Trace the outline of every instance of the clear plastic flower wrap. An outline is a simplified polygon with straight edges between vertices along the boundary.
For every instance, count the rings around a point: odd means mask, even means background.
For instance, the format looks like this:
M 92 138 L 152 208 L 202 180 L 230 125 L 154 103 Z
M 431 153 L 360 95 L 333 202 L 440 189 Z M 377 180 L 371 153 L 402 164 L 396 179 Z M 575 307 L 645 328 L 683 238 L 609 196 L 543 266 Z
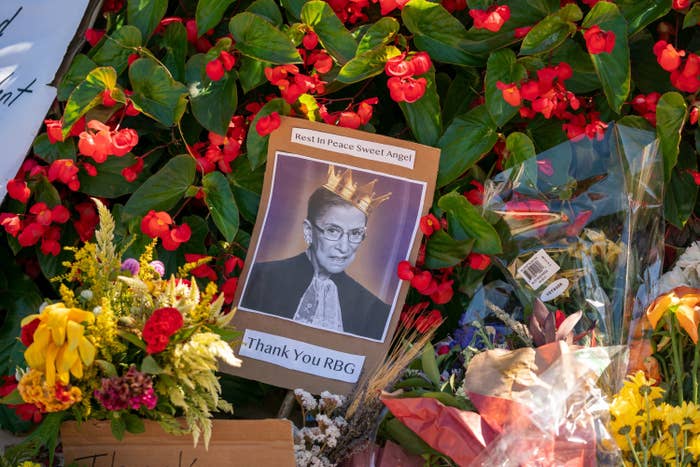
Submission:
M 620 465 L 619 449 L 606 428 L 609 417 L 609 400 L 598 385 L 600 376 L 618 361 L 626 359 L 626 346 L 600 347 L 569 346 L 565 341 L 556 341 L 537 348 L 525 347 L 516 350 L 492 349 L 477 354 L 469 361 L 463 390 L 476 410 L 469 411 L 446 405 L 431 397 L 403 397 L 388 394 L 382 399 L 393 415 L 420 437 L 432 448 L 448 457 L 459 466 L 480 467 L 560 466 L 585 467 L 600 465 Z
M 483 208 L 486 215 L 498 216 L 505 248 L 499 262 L 529 315 L 539 299 L 551 313 L 560 310 L 567 316 L 582 311 L 573 333 L 579 343 L 605 346 L 627 344 L 634 331 L 630 328 L 633 318 L 640 315 L 655 295 L 655 288 L 661 273 L 663 254 L 663 162 L 654 133 L 611 123 L 600 139 L 567 141 L 528 159 L 519 161 L 486 182 Z

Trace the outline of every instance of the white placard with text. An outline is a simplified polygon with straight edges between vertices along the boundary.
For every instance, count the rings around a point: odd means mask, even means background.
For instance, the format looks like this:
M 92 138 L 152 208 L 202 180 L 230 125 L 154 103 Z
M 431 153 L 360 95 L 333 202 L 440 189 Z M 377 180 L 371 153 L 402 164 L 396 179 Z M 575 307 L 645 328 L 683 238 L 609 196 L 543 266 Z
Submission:
M 1 0 L 0 5 L 0 138 L 3 142 L 3 154 L 0 158 L 0 201 L 5 198 L 7 181 L 14 177 L 43 122 L 45 116 L 56 95 L 56 89 L 50 85 L 80 24 L 88 4 L 88 0 Z
M 357 383 L 365 360 L 365 356 L 346 353 L 296 340 L 246 328 L 239 352 L 241 356 L 263 361 L 297 371 L 350 383 Z

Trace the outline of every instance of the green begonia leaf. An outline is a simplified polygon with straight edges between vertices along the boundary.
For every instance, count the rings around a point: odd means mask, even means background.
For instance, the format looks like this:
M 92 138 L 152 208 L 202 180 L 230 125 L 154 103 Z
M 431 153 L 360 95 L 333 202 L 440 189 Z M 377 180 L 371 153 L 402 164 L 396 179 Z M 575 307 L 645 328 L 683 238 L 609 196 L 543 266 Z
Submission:
M 235 41 L 235 46 L 243 54 L 256 59 L 276 64 L 301 63 L 301 58 L 296 48 L 286 35 L 260 16 L 249 12 L 242 12 L 233 17 L 229 24 L 229 29 Z
M 126 213 L 136 216 L 142 216 L 152 209 L 158 211 L 171 209 L 180 201 L 187 190 L 194 181 L 196 170 L 195 160 L 189 154 L 182 154 L 172 158 L 157 172 L 149 178 L 131 195 L 124 208 Z
M 232 242 L 237 232 L 239 224 L 239 214 L 231 188 L 227 179 L 224 174 L 218 171 L 214 171 L 205 175 L 202 180 L 205 197 L 205 202 L 209 210 L 215 224 L 227 242 Z
M 187 90 L 184 84 L 174 80 L 165 67 L 148 58 L 142 58 L 133 62 L 129 69 L 129 77 L 134 93 L 130 96 L 135 107 L 163 125 L 168 127 L 177 124 L 185 111 Z

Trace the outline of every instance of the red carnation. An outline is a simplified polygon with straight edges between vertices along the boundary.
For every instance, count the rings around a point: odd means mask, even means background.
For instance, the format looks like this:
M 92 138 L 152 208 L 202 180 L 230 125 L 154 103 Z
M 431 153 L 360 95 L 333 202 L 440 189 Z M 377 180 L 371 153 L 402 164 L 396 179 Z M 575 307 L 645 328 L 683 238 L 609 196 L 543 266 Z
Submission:
M 183 325 L 183 318 L 180 312 L 176 308 L 170 307 L 155 309 L 152 314 L 146 322 L 142 333 L 143 339 L 147 344 L 146 351 L 150 354 L 161 352 L 167 347 L 170 337 L 178 331 Z

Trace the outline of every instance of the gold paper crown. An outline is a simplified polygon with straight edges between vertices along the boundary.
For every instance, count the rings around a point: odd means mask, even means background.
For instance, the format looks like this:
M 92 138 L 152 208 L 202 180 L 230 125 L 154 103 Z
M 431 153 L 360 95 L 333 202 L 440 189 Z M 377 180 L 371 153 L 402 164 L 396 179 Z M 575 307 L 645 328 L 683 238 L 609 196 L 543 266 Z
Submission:
M 327 182 L 322 186 L 349 202 L 359 209 L 368 216 L 379 205 L 390 198 L 391 193 L 387 193 L 377 197 L 374 191 L 374 186 L 377 181 L 377 178 L 368 183 L 358 187 L 357 183 L 353 182 L 351 169 L 347 169 L 341 173 L 336 173 L 333 165 L 329 165 Z

